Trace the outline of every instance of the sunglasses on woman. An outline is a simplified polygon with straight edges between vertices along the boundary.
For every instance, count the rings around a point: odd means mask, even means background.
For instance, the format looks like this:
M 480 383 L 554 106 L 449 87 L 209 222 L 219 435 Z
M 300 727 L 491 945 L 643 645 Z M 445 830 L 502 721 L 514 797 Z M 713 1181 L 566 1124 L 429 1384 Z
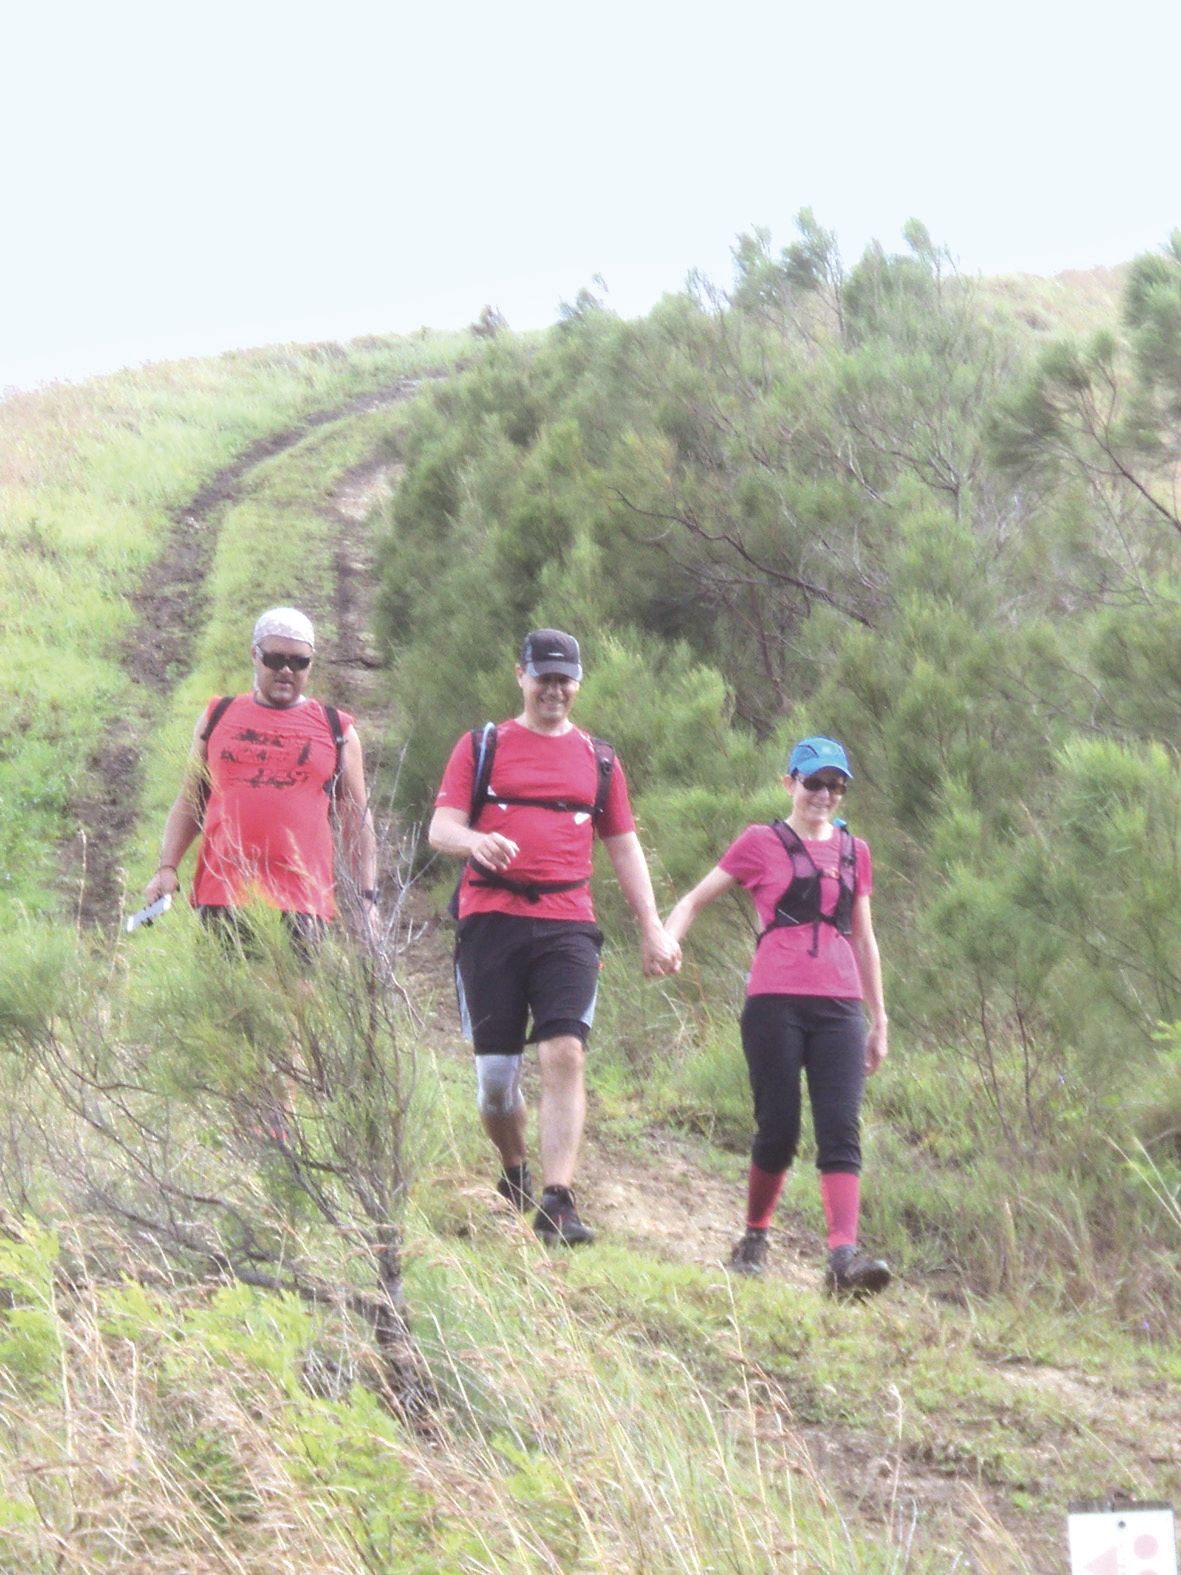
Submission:
M 843 778 L 830 779 L 812 775 L 801 779 L 801 784 L 806 791 L 814 793 L 826 789 L 836 796 L 844 795 L 847 790 L 847 781 Z
M 283 653 L 259 651 L 259 657 L 262 665 L 269 670 L 277 672 L 286 667 L 295 672 L 304 672 L 310 665 L 312 658 L 306 655 L 292 655 Z

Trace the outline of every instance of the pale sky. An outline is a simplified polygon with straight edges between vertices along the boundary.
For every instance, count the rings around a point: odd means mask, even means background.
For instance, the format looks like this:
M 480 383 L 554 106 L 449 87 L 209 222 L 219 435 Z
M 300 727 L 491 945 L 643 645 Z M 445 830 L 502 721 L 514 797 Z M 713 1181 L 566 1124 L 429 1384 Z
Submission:
M 490 302 L 518 329 L 544 325 L 597 274 L 623 316 L 640 314 L 697 268 L 725 288 L 731 281 L 731 249 L 739 233 L 763 225 L 779 247 L 793 239 L 795 213 L 809 205 L 852 264 L 870 238 L 900 249 L 902 224 L 915 215 L 968 273 L 1053 272 L 1118 262 L 1161 245 L 1181 222 L 1177 88 L 1181 16 L 1179 4 L 992 0 L 986 5 L 876 0 L 729 0 L 728 5 L 511 0 L 401 3 L 125 0 L 0 0 L 0 388 L 249 345 L 467 325 Z

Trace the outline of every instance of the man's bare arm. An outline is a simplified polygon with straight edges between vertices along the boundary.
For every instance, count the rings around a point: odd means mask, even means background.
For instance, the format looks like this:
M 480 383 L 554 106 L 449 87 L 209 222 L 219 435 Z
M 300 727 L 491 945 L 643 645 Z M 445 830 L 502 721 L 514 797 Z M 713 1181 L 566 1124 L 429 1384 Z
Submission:
M 640 926 L 643 967 L 646 976 L 656 976 L 679 971 L 681 964 L 680 946 L 667 932 L 659 916 L 646 859 L 637 835 L 633 830 L 602 839 L 612 863 L 619 885 Z
M 204 736 L 205 717 L 202 713 L 194 729 L 192 744 L 180 790 L 167 815 L 161 841 L 159 865 L 143 890 L 149 904 L 164 894 L 175 894 L 180 888 L 178 869 L 188 849 L 201 832 L 204 789 L 207 776 L 207 744 Z
M 377 883 L 377 847 L 376 834 L 368 800 L 368 790 L 365 777 L 362 746 L 355 727 L 350 726 L 344 740 L 339 788 L 342 840 L 353 877 L 359 890 L 373 890 Z
M 429 826 L 427 836 L 429 844 L 433 849 L 446 855 L 464 858 L 472 857 L 486 868 L 498 872 L 506 871 L 520 850 L 517 843 L 499 833 L 493 832 L 482 833 L 470 826 L 468 814 L 458 807 L 440 806 L 435 811 Z

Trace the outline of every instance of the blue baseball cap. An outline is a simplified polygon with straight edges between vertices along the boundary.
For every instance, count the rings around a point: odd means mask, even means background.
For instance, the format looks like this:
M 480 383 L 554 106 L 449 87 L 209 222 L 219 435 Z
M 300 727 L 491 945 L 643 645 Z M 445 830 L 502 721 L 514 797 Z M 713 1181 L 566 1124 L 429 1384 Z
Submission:
M 821 736 L 814 736 L 800 740 L 791 751 L 788 764 L 788 774 L 806 776 L 826 768 L 838 769 L 851 781 L 852 775 L 844 748 L 837 740 Z

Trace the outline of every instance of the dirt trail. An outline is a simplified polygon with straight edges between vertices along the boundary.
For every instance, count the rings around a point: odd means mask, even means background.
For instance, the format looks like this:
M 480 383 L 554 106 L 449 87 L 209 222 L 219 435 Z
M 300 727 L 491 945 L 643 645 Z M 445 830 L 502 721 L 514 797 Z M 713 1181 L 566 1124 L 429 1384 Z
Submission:
M 333 670 L 333 694 L 344 707 L 372 719 L 388 720 L 388 683 L 381 673 L 375 633 L 374 605 L 377 581 L 376 542 L 365 524 L 373 510 L 391 497 L 403 467 L 373 458 L 352 468 L 339 478 L 325 511 L 339 527 L 333 560 L 335 579 L 334 608 L 338 633 L 338 648 L 326 664 Z
M 405 377 L 338 405 L 311 413 L 302 421 L 258 440 L 214 476 L 186 503 L 171 511 L 172 526 L 164 548 L 132 598 L 136 618 L 121 654 L 123 665 L 142 695 L 142 703 L 115 719 L 88 766 L 95 784 L 91 793 L 75 802 L 78 831 L 63 851 L 64 880 L 78 894 L 77 915 L 83 924 L 111 923 L 123 896 L 120 860 L 139 813 L 141 752 L 146 718 L 159 713 L 159 701 L 185 676 L 187 659 L 207 619 L 206 581 L 216 547 L 221 514 L 241 496 L 244 483 L 258 466 L 301 443 L 316 428 L 404 400 L 420 387 L 421 378 Z
M 747 1160 L 734 1156 L 727 1175 L 704 1163 L 701 1142 L 655 1128 L 627 1143 L 609 1138 L 593 1143 L 580 1167 L 580 1188 L 596 1227 L 659 1259 L 721 1269 L 742 1232 Z M 765 1274 L 767 1278 L 784 1280 L 802 1289 L 818 1289 L 824 1260 L 824 1245 L 819 1235 L 793 1222 L 783 1211 L 777 1224 Z M 794 1178 L 796 1186 L 815 1184 L 809 1175 Z

